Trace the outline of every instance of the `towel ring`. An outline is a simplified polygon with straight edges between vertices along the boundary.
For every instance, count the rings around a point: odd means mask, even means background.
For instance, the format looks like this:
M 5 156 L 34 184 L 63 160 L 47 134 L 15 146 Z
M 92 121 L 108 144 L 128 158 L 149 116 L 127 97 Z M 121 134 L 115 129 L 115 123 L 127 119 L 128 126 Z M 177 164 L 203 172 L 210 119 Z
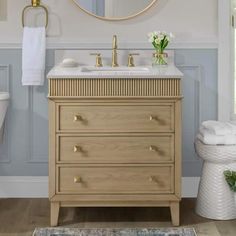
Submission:
M 46 18 L 46 22 L 45 27 L 46 29 L 48 25 L 48 14 L 49 16 L 48 10 L 44 5 L 40 4 L 40 0 L 32 0 L 32 1 L 31 5 L 26 6 L 23 10 L 22 13 L 22 25 L 24 28 L 25 24 L 25 14 L 27 9 L 34 8 L 40 8 L 44 10 L 46 15 L 45 14 Z

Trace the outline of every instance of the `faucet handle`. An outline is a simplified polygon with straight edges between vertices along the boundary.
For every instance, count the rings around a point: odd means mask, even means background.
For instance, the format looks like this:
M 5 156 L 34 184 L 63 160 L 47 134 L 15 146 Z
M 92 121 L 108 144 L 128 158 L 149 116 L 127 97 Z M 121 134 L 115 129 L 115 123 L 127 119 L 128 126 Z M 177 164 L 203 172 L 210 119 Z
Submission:
M 112 45 L 112 49 L 117 49 L 117 35 L 113 35 Z
M 128 60 L 128 67 L 135 67 L 134 60 L 133 56 L 141 55 L 138 53 L 129 53 Z
M 90 53 L 91 56 L 96 56 L 96 67 L 102 67 L 103 65 L 102 60 L 101 53 Z

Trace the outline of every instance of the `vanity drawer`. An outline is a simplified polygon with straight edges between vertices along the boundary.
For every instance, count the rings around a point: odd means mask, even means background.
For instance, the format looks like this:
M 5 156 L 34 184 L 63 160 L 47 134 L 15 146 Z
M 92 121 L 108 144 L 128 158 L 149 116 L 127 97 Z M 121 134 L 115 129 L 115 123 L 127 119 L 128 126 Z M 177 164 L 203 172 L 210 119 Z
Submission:
M 130 105 L 118 105 L 114 104 L 110 105 L 98 105 L 100 104 L 92 105 L 80 105 L 82 104 L 74 105 L 59 105 L 58 108 L 59 117 L 58 124 L 58 131 L 79 132 L 77 131 L 84 132 L 174 132 L 174 104 L 170 104 L 144 105 L 138 105 L 134 104 Z
M 169 133 L 158 136 L 151 135 L 147 136 L 78 136 L 58 136 L 58 162 L 71 163 L 147 163 L 174 162 L 174 135 Z
M 122 166 L 94 167 L 96 166 L 88 167 L 68 167 L 60 166 L 58 169 L 58 184 L 57 189 L 58 193 L 67 194 L 134 194 L 141 193 L 139 194 L 156 193 L 173 193 L 174 185 L 174 176 L 173 172 L 174 168 L 172 165 L 164 166 L 142 166 L 136 167 Z

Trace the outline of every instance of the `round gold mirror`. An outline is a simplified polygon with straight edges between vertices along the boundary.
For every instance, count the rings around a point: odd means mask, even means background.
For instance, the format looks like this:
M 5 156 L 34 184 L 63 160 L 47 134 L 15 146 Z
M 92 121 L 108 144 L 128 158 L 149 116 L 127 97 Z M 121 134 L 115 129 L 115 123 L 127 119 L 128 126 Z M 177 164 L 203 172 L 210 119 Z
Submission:
M 91 15 L 104 20 L 123 20 L 131 18 L 136 16 L 142 13 L 150 8 L 157 0 L 73 0 L 82 10 Z

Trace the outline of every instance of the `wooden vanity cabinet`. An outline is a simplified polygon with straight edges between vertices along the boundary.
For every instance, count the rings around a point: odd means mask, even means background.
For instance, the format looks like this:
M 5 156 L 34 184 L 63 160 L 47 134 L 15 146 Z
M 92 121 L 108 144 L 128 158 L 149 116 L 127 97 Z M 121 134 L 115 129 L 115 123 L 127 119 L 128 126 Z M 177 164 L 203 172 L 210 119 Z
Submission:
M 50 130 L 49 181 L 49 196 L 51 204 L 51 226 L 58 226 L 59 207 L 170 207 L 173 225 L 179 226 L 179 203 L 181 199 L 181 105 L 180 78 L 160 79 L 59 79 L 49 79 L 49 124 Z

